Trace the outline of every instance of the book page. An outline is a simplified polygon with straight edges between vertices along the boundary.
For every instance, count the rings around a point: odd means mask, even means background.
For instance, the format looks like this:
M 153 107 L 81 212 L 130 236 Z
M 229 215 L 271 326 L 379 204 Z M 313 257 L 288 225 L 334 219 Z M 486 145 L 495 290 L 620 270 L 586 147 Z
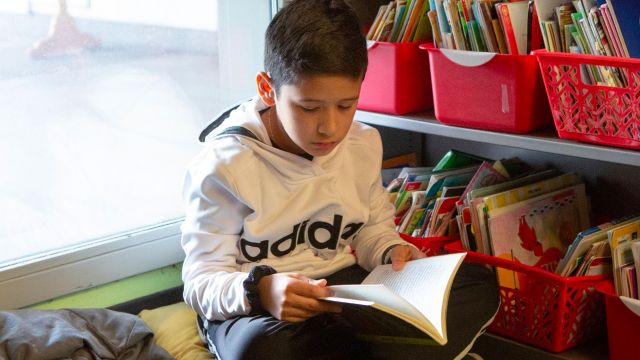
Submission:
M 334 296 L 325 298 L 325 300 L 360 305 L 371 306 L 375 304 L 379 304 L 398 312 L 405 314 L 420 321 L 424 321 L 425 317 L 420 312 L 404 299 L 400 297 L 384 285 L 380 284 L 363 284 L 361 285 L 335 285 L 330 287 L 334 292 Z
M 460 265 L 465 254 L 451 254 L 425 258 L 408 262 L 403 270 L 399 272 L 394 271 L 389 264 L 376 267 L 363 282 L 363 284 L 383 284 L 390 290 L 403 298 L 423 314 L 431 323 L 442 337 L 446 339 L 446 308 L 450 287 L 455 273 Z

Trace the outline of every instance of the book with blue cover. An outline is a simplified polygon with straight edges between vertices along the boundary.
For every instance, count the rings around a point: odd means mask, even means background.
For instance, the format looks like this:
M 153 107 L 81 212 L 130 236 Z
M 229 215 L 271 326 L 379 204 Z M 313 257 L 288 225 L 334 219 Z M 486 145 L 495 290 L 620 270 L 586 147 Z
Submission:
M 640 1 L 636 0 L 607 0 L 609 8 L 611 12 L 614 21 L 619 28 L 622 38 L 623 46 L 626 47 L 629 57 L 636 58 L 640 58 Z

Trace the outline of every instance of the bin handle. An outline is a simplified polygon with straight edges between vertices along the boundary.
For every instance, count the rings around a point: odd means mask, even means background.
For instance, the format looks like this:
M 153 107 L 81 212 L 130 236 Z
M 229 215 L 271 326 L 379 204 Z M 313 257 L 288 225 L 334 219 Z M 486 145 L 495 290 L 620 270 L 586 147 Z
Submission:
M 580 64 L 588 65 L 607 66 L 614 66 L 624 68 L 628 68 L 637 69 L 640 65 L 640 59 L 598 55 L 591 55 L 556 52 L 550 52 L 543 49 L 533 51 L 532 54 L 537 56 L 540 59 L 546 59 L 544 60 L 552 59 L 558 62 L 566 63 L 566 60 L 569 59 Z
M 640 317 L 640 300 L 627 297 L 623 296 L 620 296 L 620 299 L 623 304 L 632 312 L 636 315 Z
M 557 282 L 565 283 L 570 282 L 579 282 L 590 281 L 597 282 L 608 278 L 608 275 L 577 276 L 565 277 L 550 272 L 543 269 L 505 259 L 469 251 L 458 249 L 447 248 L 445 250 L 463 252 L 467 252 L 466 261 L 476 262 L 488 265 L 495 266 L 526 274 L 553 280 Z
M 465 51 L 461 51 L 459 50 L 442 48 L 440 50 L 443 55 L 448 59 L 453 62 L 461 66 L 470 67 L 475 67 L 483 65 L 491 61 L 495 57 L 496 53 L 487 52 Z

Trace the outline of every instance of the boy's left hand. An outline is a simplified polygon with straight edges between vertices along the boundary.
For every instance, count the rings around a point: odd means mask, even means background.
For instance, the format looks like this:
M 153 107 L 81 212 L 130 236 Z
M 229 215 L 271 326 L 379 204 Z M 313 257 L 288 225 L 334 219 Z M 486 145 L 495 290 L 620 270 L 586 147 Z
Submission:
M 411 246 L 405 245 L 397 245 L 390 250 L 390 258 L 392 265 L 392 269 L 396 271 L 401 271 L 404 267 L 406 262 L 412 260 L 418 259 L 426 257 L 424 253 Z

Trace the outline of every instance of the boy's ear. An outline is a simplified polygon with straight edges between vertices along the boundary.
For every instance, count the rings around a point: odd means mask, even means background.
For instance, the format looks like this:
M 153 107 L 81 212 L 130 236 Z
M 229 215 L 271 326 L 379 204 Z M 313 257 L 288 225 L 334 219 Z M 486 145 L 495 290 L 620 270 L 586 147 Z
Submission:
M 256 77 L 256 81 L 258 93 L 260 97 L 265 104 L 272 107 L 275 103 L 275 97 L 274 95 L 275 91 L 271 85 L 271 78 L 266 72 L 262 71 Z

